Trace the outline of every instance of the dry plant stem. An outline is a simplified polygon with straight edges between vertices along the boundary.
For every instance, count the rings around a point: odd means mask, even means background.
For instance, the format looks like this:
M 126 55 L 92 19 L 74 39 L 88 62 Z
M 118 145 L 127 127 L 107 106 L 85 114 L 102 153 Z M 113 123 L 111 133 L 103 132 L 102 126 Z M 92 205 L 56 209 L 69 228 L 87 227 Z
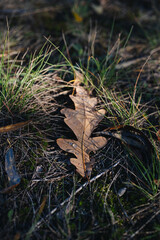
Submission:
M 42 219 L 36 223 L 35 228 L 35 230 L 40 228 L 43 223 L 47 222 L 49 217 L 51 217 L 51 215 L 53 215 L 59 208 L 59 206 L 61 207 L 65 205 L 67 202 L 71 201 L 71 198 L 81 191 L 83 188 L 87 186 L 91 183 L 95 181 L 101 177 L 102 176 L 106 174 L 120 163 L 120 161 L 116 162 L 115 164 L 104 171 L 91 179 L 89 179 L 91 180 L 86 182 L 74 192 L 71 193 L 70 197 L 69 197 L 62 202 L 58 207 L 54 208 L 51 212 Z
M 115 188 L 117 196 L 118 201 L 124 214 L 128 221 L 130 221 L 130 222 L 133 226 L 133 223 L 131 219 L 128 215 L 122 204 L 122 203 L 118 195 L 116 188 Z
M 138 234 L 139 234 L 140 231 L 148 224 L 159 214 L 160 214 L 160 210 L 154 214 L 149 220 L 138 229 L 135 233 L 130 236 L 130 239 L 132 239 Z
M 17 9 L 13 10 L 4 9 L 0 11 L 1 15 L 0 19 L 1 18 L 5 16 L 7 15 L 5 14 L 15 14 L 20 17 L 31 15 L 40 14 L 38 13 L 52 12 L 56 12 L 61 9 L 59 8 L 61 7 L 56 7 L 48 6 L 50 7 L 46 7 L 41 9 L 40 8 L 32 11 L 24 9 L 19 9 L 21 10 Z
M 133 95 L 133 101 L 135 102 L 136 91 L 137 87 L 138 81 L 143 70 L 145 66 L 151 57 L 152 54 L 150 54 L 143 65 L 139 73 L 135 83 Z
M 108 205 L 107 200 L 108 194 L 111 188 L 111 187 L 118 177 L 120 173 L 121 169 L 120 168 L 114 177 L 107 190 L 107 194 L 106 192 L 104 203 L 105 201 L 105 206 L 107 209 L 111 219 L 112 225 L 115 225 L 116 221 L 114 217 L 114 215 L 112 211 Z
M 119 170 L 114 177 L 107 190 L 105 197 L 105 203 L 107 200 L 108 194 L 110 190 L 111 187 L 118 177 L 120 173 L 121 169 L 119 169 Z
M 140 57 L 140 58 L 133 60 L 128 61 L 121 63 L 117 64 L 115 68 L 117 69 L 115 70 L 119 70 L 122 69 L 127 68 L 140 62 L 141 61 L 145 60 L 147 58 L 145 57 Z M 141 74 L 142 69 L 140 72 Z

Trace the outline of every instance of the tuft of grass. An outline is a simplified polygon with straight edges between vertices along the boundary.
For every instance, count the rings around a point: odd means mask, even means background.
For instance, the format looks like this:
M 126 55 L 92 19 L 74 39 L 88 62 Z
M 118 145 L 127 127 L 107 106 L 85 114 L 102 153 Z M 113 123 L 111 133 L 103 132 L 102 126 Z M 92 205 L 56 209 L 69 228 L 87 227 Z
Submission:
M 29 62 L 24 66 L 25 60 L 18 61 L 18 56 L 14 59 L 10 59 L 9 50 L 8 51 L 8 57 L 7 61 L 3 53 L 2 56 L 0 66 L 0 107 L 1 111 L 5 108 L 11 113 L 15 111 L 21 113 L 34 113 L 38 111 L 43 111 L 48 114 L 52 111 L 56 110 L 56 106 L 55 97 L 57 97 L 60 91 L 66 84 L 57 74 L 58 72 L 62 71 L 62 65 L 55 65 L 49 66 L 48 60 L 53 52 L 50 48 L 45 46 L 45 44 L 39 53 L 34 53 L 30 58 Z M 5 53 L 5 47 L 4 50 Z

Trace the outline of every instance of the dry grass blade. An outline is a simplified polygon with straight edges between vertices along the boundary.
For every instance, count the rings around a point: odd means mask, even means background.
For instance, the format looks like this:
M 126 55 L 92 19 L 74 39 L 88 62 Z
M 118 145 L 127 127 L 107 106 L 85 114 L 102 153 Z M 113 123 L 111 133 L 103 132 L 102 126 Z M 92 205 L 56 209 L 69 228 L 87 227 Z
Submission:
M 0 133 L 7 133 L 7 132 L 16 130 L 27 125 L 32 121 L 30 120 L 27 121 L 18 123 L 9 125 L 2 127 L 0 127 Z
M 134 237 L 139 234 L 142 230 L 143 229 L 157 216 L 160 214 L 160 210 L 156 212 L 155 213 L 147 222 L 146 222 L 134 233 L 130 236 L 130 239 L 136 238 Z

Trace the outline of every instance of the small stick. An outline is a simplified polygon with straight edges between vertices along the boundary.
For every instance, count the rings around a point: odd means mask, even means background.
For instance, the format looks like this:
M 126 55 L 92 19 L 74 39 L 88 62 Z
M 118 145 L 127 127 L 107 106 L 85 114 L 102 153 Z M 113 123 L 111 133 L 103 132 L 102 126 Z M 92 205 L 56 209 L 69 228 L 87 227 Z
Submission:
M 144 224 L 134 233 L 130 236 L 130 239 L 133 239 L 144 227 L 148 224 L 159 214 L 160 214 L 160 210 L 154 214 L 148 221 Z
M 41 227 L 39 226 L 43 225 L 41 224 L 46 221 L 47 223 L 47 218 L 48 218 L 52 215 L 58 210 L 59 206 L 63 206 L 68 202 L 72 200 L 70 199 L 82 190 L 82 189 L 91 183 L 98 179 L 102 176 L 109 172 L 110 170 L 118 165 L 120 161 L 116 162 L 115 164 L 104 171 L 91 179 L 89 183 L 89 181 L 86 182 L 74 192 L 71 193 L 70 197 L 69 197 L 63 201 L 60 205 L 52 210 L 52 211 L 39 221 L 36 223 L 35 228 L 36 229 Z

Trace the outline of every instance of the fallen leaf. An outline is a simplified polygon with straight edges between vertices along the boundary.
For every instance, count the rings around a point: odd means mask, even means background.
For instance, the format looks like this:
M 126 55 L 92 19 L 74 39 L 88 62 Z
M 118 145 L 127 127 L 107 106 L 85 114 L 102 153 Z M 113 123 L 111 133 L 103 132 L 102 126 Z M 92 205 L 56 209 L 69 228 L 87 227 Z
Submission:
M 134 147 L 142 149 L 142 148 L 146 150 L 149 149 L 151 150 L 153 147 L 151 143 L 144 133 L 140 130 L 128 125 L 122 126 L 124 125 L 119 125 L 121 126 L 112 127 L 100 132 L 94 133 L 97 135 L 102 134 L 117 138 L 118 139 L 127 144 Z
M 160 184 L 160 179 L 154 179 L 154 182 L 159 188 Z
M 6 152 L 5 159 L 5 169 L 7 173 L 8 177 L 9 185 L 10 186 L 1 191 L 1 193 L 5 193 L 9 192 L 17 186 L 20 182 L 20 180 L 21 180 L 19 175 L 16 169 L 15 159 L 14 156 L 13 150 L 12 148 L 8 148 L 10 149 Z
M 103 7 L 101 5 L 97 5 L 93 3 L 92 2 L 91 6 L 96 13 L 100 15 L 103 14 Z
M 97 99 L 89 96 L 86 90 L 80 86 L 76 86 L 76 96 L 70 95 L 70 99 L 71 98 L 75 105 L 75 110 L 67 108 L 61 109 L 61 113 L 65 115 L 65 122 L 72 130 L 76 136 L 77 140 L 65 139 L 61 138 L 57 139 L 57 143 L 62 150 L 72 153 L 77 157 L 70 159 L 71 163 L 76 166 L 77 171 L 81 176 L 86 177 L 90 177 L 92 169 L 93 162 L 90 161 L 89 154 L 91 151 L 95 151 L 101 148 L 106 145 L 107 141 L 106 137 L 100 137 L 102 136 L 90 138 L 92 132 L 103 118 L 106 111 L 103 109 L 96 111 L 95 106 L 97 103 Z
M 19 240 L 21 237 L 20 231 L 19 233 L 18 231 L 15 235 L 13 240 Z
M 81 82 L 82 84 L 84 79 L 84 74 L 76 70 L 75 69 L 74 74 L 73 86 L 80 86 Z
M 121 125 L 115 127 L 109 128 L 103 131 L 95 133 L 95 135 L 99 136 L 100 135 L 105 135 L 119 139 L 122 142 L 129 147 L 129 148 L 135 155 L 139 160 L 143 160 L 143 162 L 148 163 L 149 166 L 151 162 L 152 163 L 151 159 L 153 147 L 151 143 L 147 137 L 142 131 L 131 126 L 127 125 L 125 126 Z
M 83 19 L 77 12 L 73 11 L 72 12 L 75 19 L 75 21 L 79 23 L 83 21 Z

